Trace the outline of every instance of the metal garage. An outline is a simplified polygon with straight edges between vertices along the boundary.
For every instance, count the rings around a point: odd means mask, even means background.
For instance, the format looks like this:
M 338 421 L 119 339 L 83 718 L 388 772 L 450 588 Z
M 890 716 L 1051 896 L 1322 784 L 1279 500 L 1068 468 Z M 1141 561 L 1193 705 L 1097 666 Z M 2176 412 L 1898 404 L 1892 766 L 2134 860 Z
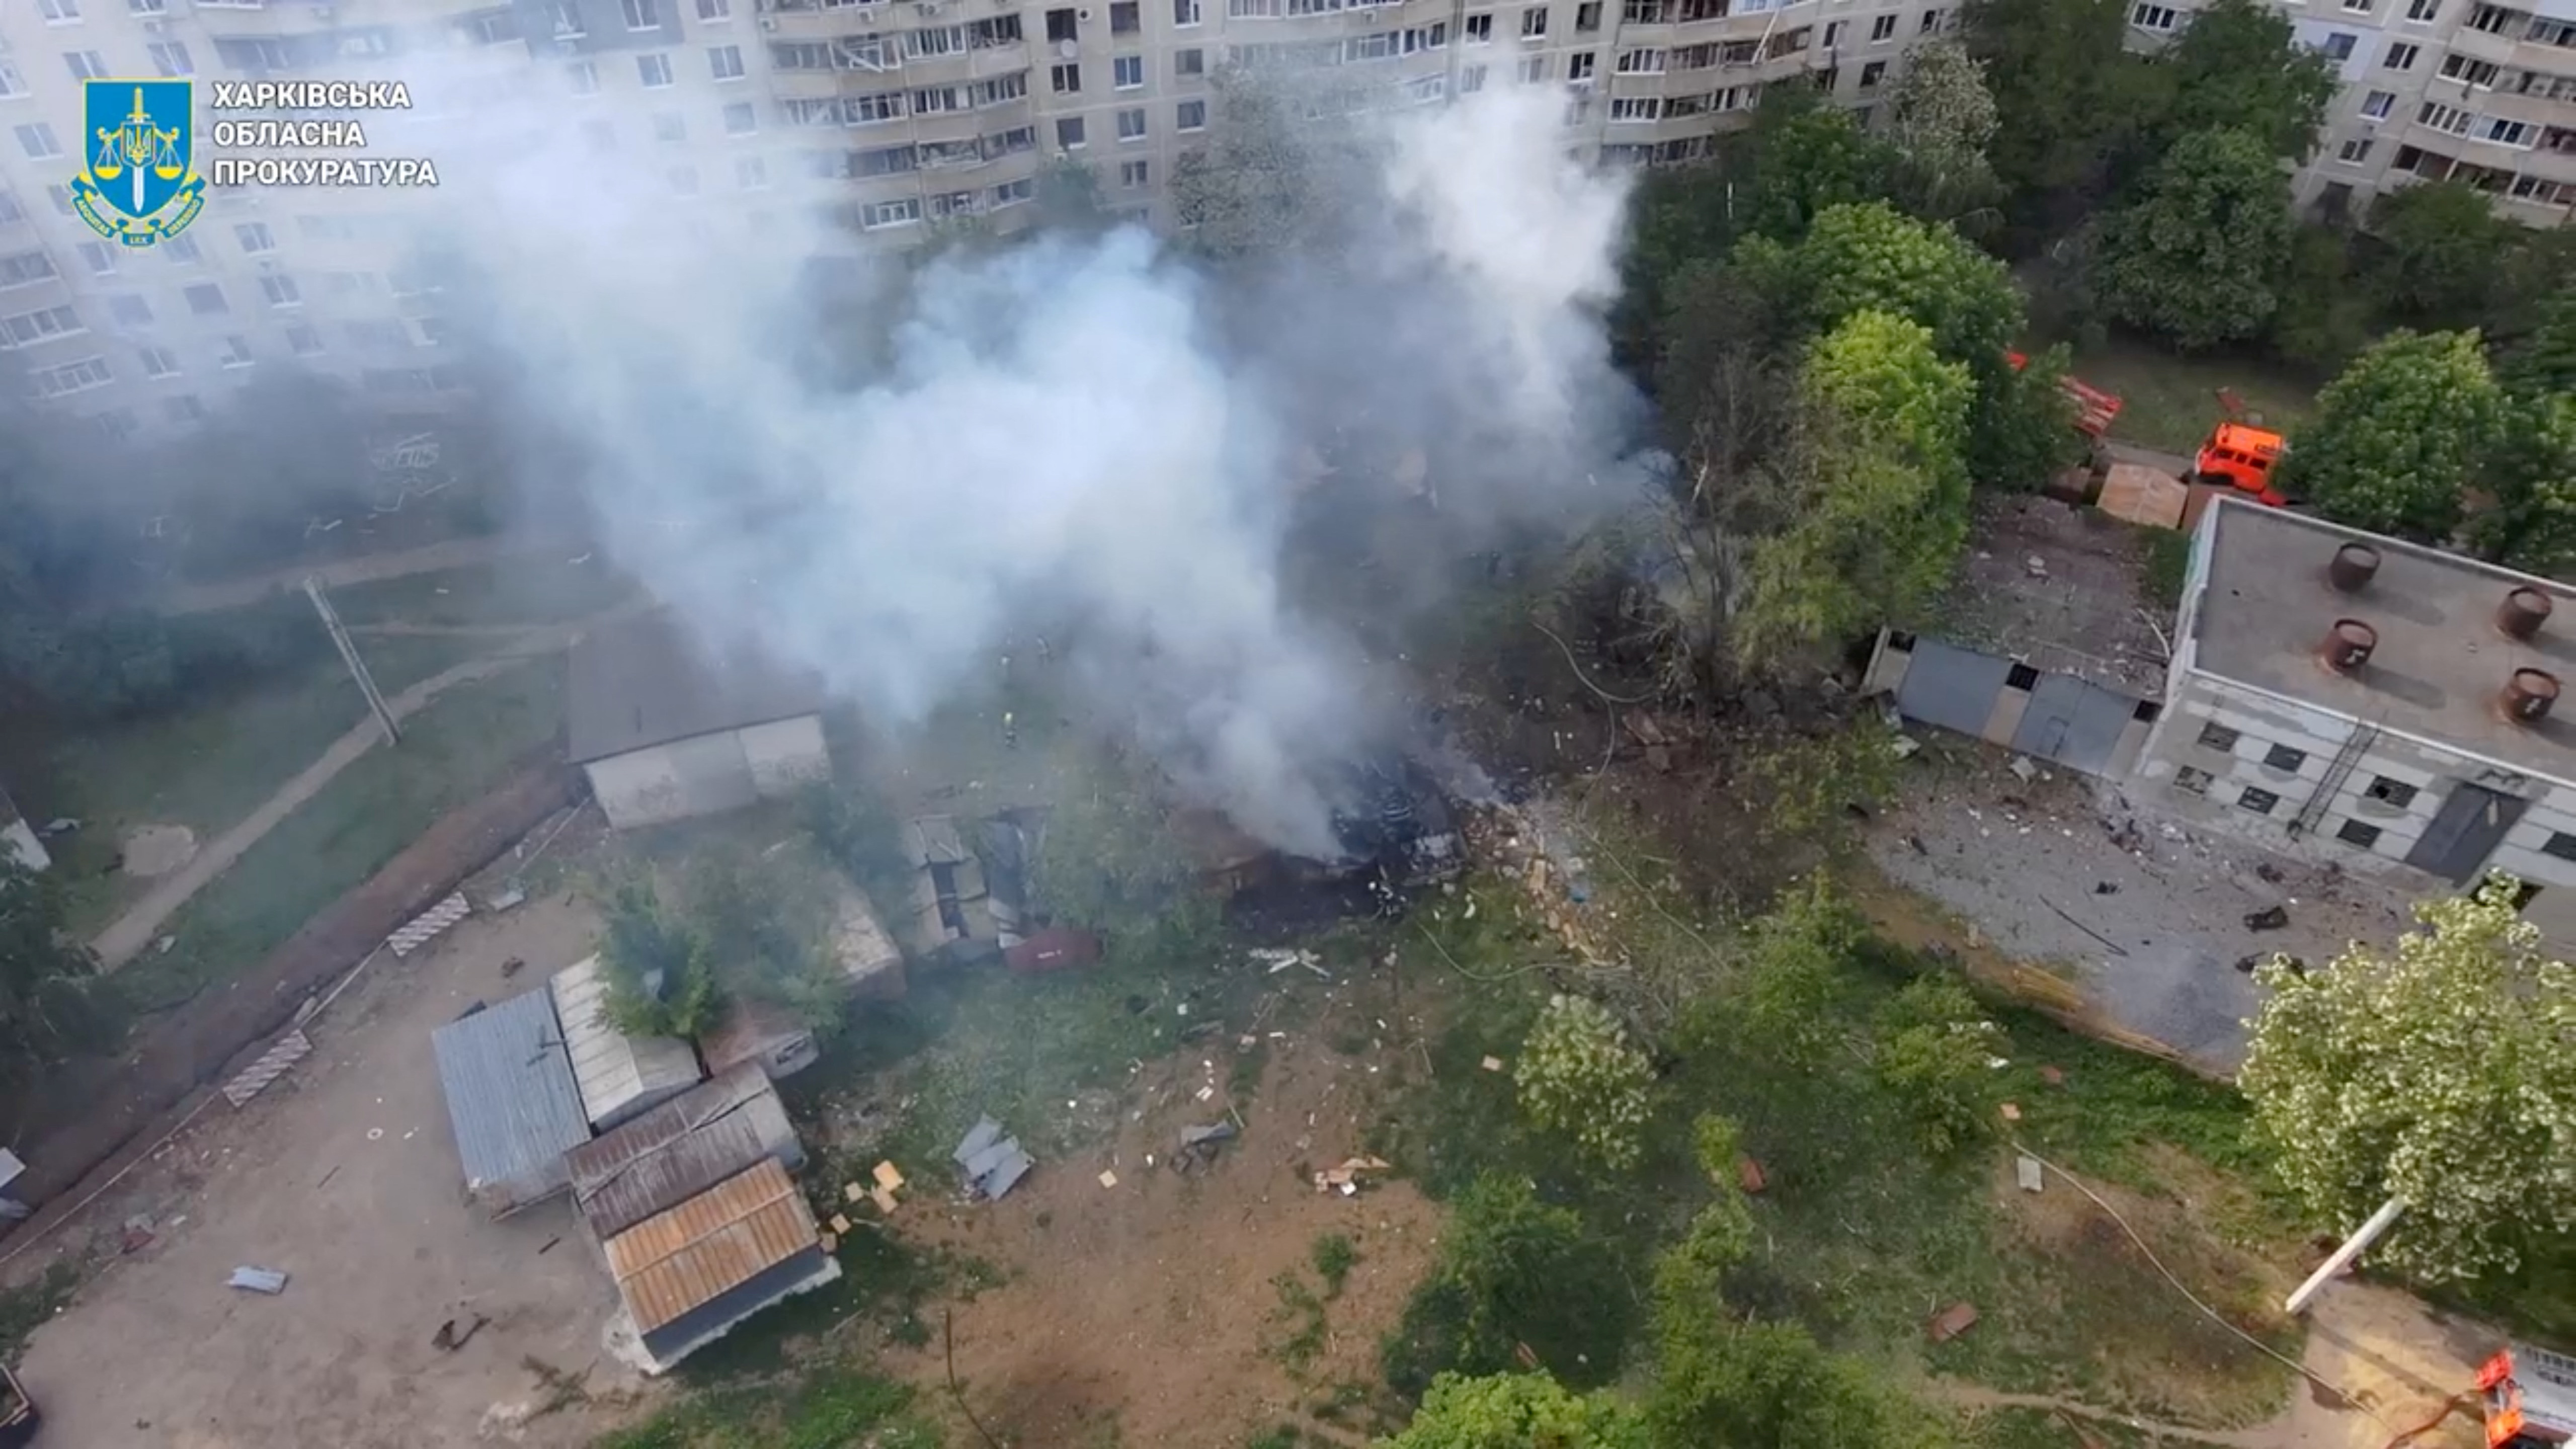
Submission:
M 2116 752 L 2138 708 L 2139 700 L 2081 679 L 2061 674 L 2042 674 L 2030 692 L 2029 699 L 2012 739 L 2012 748 L 2035 758 L 2058 762 L 2076 770 L 2095 775 L 2110 774 Z
M 576 644 L 567 660 L 569 757 L 582 768 L 611 825 L 627 828 L 731 810 L 789 793 L 806 781 L 830 776 L 830 763 L 820 715 L 824 700 L 819 681 L 756 658 L 714 654 L 697 645 L 668 613 L 660 613 L 598 631 Z
M 2041 670 L 2023 660 L 1887 630 L 1872 657 L 1865 690 L 1892 695 L 1899 714 L 1914 722 L 1976 737 L 2032 757 L 2096 776 L 2117 776 L 2127 771 L 2155 717 L 2155 706 L 2138 696 L 2073 674 Z

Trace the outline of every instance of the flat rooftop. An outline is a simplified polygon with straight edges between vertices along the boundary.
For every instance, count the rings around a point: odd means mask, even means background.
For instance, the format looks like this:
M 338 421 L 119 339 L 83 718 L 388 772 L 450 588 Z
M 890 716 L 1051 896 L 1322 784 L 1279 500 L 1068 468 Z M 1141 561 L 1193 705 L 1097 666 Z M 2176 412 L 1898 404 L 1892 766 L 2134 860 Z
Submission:
M 2562 781 L 2576 781 L 2576 592 L 2539 578 L 2282 510 L 2225 498 L 2210 511 L 2212 539 L 2206 584 L 2194 627 L 2198 670 Z M 2572 688 L 2552 716 L 2534 725 L 2512 724 L 2498 707 L 2498 696 L 2516 669 L 2545 670 Z M 2319 650 L 2335 622 L 2357 618 L 2377 631 L 2377 645 L 2369 662 L 2351 676 L 2326 668 Z M 2498 609 L 2513 588 L 2528 586 L 2551 596 L 2553 613 L 2531 641 L 2513 641 L 2495 623 Z M 2341 545 L 2359 540 L 2377 548 L 2382 560 L 2372 582 L 2356 592 L 2341 592 L 2329 582 L 2329 565 Z
M 662 611 L 600 627 L 577 641 L 568 653 L 567 740 L 570 762 L 580 764 L 679 740 L 819 713 L 826 703 L 820 678 L 748 652 L 714 653 L 700 646 L 668 611 Z

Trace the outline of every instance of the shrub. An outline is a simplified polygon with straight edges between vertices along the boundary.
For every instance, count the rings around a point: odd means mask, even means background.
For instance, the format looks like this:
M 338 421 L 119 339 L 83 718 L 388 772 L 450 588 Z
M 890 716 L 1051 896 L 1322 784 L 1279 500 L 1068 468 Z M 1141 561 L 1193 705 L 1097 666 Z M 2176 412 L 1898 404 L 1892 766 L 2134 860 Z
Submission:
M 1880 1010 L 1875 1065 L 1879 1081 L 1915 1118 L 1928 1150 L 1942 1155 L 1986 1130 L 1994 1114 L 1993 1063 L 2002 1034 L 1965 987 L 1945 977 L 1924 976 L 1908 984 Z
M 1552 997 L 1525 1045 L 1516 1075 L 1524 1113 L 1538 1126 L 1570 1135 L 1583 1154 L 1612 1171 L 1623 1171 L 1637 1164 L 1653 1071 L 1647 1056 L 1629 1043 L 1624 1029 L 1605 1008 L 1589 999 L 1560 994 Z

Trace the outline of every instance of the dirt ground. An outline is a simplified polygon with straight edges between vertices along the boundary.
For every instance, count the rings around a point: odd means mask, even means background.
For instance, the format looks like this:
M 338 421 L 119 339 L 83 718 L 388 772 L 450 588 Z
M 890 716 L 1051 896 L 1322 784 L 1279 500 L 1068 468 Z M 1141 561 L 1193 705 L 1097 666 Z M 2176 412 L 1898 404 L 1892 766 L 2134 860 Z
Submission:
M 1072 1160 L 1046 1164 L 1004 1202 L 904 1226 L 908 1235 L 977 1255 L 1009 1271 L 1009 1282 L 955 1306 L 956 1363 L 980 1418 L 1014 1443 L 1075 1448 L 1114 1423 L 1122 1446 L 1232 1446 L 1291 1419 L 1318 1434 L 1302 1413 L 1340 1384 L 1375 1382 L 1378 1337 L 1393 1325 L 1435 1250 L 1440 1212 L 1407 1182 L 1377 1183 L 1353 1198 L 1317 1193 L 1310 1172 L 1358 1153 L 1361 1129 L 1375 1117 L 1370 1070 L 1382 1057 L 1340 1057 L 1314 1029 L 1273 1058 L 1237 1139 L 1213 1166 L 1183 1177 L 1168 1162 L 1180 1126 L 1218 1116 L 1192 1098 L 1205 1075 L 1194 1054 L 1149 1067 L 1149 1084 L 1112 1144 Z M 1306 1320 L 1284 1303 L 1277 1279 L 1295 1273 L 1319 1299 L 1325 1291 L 1310 1262 L 1316 1237 L 1343 1233 L 1359 1253 L 1341 1296 L 1323 1305 L 1325 1333 L 1311 1360 L 1286 1347 Z M 938 1343 L 894 1358 L 896 1369 L 930 1386 L 945 1375 Z
M 2008 753 L 1917 729 L 1927 748 L 1906 765 L 1904 800 L 1881 816 L 1868 835 L 1869 857 L 1887 878 L 1947 908 L 2007 956 L 2059 971 L 2081 988 L 2091 1012 L 2113 1025 L 2163 1044 L 2206 1068 L 2232 1073 L 2245 1054 L 2245 1021 L 2259 1006 L 2260 990 L 2236 964 L 2249 955 L 2282 952 L 2314 963 L 2329 959 L 2353 938 L 2385 943 L 2408 924 L 2401 898 L 2377 883 L 2167 823 L 2132 807 L 2115 786 L 2063 771 L 2038 771 L 2026 782 L 2011 771 Z M 2249 930 L 2245 917 L 2277 905 L 2289 915 L 2285 928 Z
M 408 961 L 382 956 L 308 1031 L 315 1053 L 238 1113 L 221 1102 L 56 1239 L 57 1250 L 92 1242 L 111 1259 L 64 1313 L 33 1335 L 20 1373 L 46 1413 L 48 1440 L 78 1446 L 166 1446 L 172 1449 L 418 1449 L 500 1442 L 547 1446 L 587 1443 L 605 1403 L 538 1413 L 553 1396 L 531 1365 L 587 1377 L 587 1392 L 608 1400 L 633 1385 L 600 1348 L 614 1290 L 561 1200 L 495 1225 L 466 1205 L 429 1034 L 472 1004 L 528 988 L 587 950 L 596 919 L 557 895 L 465 923 Z M 271 1298 L 226 1287 L 228 1273 L 243 1264 L 287 1272 L 286 1291 Z M 464 1329 L 481 1315 L 491 1320 L 452 1354 L 430 1343 L 445 1319 Z M 149 1242 L 118 1256 L 127 1224 L 148 1224 Z M 505 980 L 499 963 L 516 955 L 530 967 Z

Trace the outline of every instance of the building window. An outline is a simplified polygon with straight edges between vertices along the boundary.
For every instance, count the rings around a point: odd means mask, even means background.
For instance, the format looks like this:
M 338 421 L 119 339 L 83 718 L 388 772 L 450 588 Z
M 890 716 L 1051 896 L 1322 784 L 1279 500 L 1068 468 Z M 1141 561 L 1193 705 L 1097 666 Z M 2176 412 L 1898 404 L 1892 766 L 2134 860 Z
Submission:
M 1603 6 L 1600 0 L 1586 0 L 1576 8 L 1575 31 L 1581 34 L 1595 33 L 1601 30 Z
M 673 84 L 673 74 L 668 57 L 662 54 L 655 53 L 638 56 L 636 60 L 640 82 L 646 88 L 663 88 Z
M 2232 752 L 2241 737 L 2238 731 L 2213 722 L 2204 723 L 2196 741 L 2202 747 L 2225 752 Z
M 55 25 L 78 23 L 82 17 L 77 0 L 38 0 L 37 7 L 42 18 L 46 23 Z
M 1859 89 L 1866 90 L 1874 89 L 1882 83 L 1888 62 L 1880 61 L 1873 61 L 1865 64 L 1860 73 L 1858 83 Z
M 2307 757 L 2306 752 L 2288 746 L 2275 744 L 2268 749 L 2263 762 L 2267 768 L 2294 773 L 2302 766 Z
M 1110 9 L 1111 28 L 1113 35 L 1133 35 L 1141 33 L 1141 5 L 1138 0 L 1113 0 Z
M 1883 42 L 1893 38 L 1896 30 L 1897 17 L 1893 15 L 1880 15 L 1873 20 L 1870 36 L 1871 43 Z
M 1113 87 L 1122 90 L 1140 88 L 1144 83 L 1144 61 L 1143 56 L 1117 56 L 1113 60 Z
M 755 106 L 751 101 L 727 104 L 722 111 L 725 133 L 730 136 L 742 136 L 756 133 L 758 126 Z
M 1197 77 L 1205 74 L 1204 51 L 1199 48 L 1183 48 L 1175 53 L 1175 75 L 1181 77 Z
M 2338 163 L 2350 165 L 2360 165 L 2366 162 L 2374 147 L 2374 139 L 2364 137 L 2348 140 L 2342 143 L 2338 150 Z
M 218 284 L 207 283 L 194 285 L 185 289 L 184 295 L 193 314 L 202 316 L 225 314 L 228 310 L 228 305 Z
M 1046 14 L 1047 38 L 1050 43 L 1059 43 L 1077 40 L 1077 11 L 1071 8 L 1050 9 Z
M 235 224 L 234 230 L 238 241 L 245 254 L 256 255 L 275 251 L 276 243 L 270 228 L 263 221 Z
M 1147 122 L 1146 113 L 1142 108 L 1123 109 L 1116 113 L 1116 129 L 1118 138 L 1121 142 L 1143 140 L 1147 135 Z
M 81 242 L 78 248 L 92 276 L 112 276 L 117 270 L 117 250 L 102 242 Z M 6 258 L 0 258 L 0 286 L 11 285 Z
M 1577 83 L 1588 82 L 1595 78 L 1597 62 L 1597 52 L 1579 52 L 1569 58 L 1568 81 Z
M 647 31 L 661 28 L 658 10 L 659 0 L 620 0 L 627 29 L 631 31 Z
M 15 126 L 15 138 L 28 159 L 43 160 L 57 158 L 63 154 L 52 127 L 47 123 L 38 122 Z
M 1051 88 L 1055 94 L 1074 94 L 1081 90 L 1081 81 L 1078 63 L 1061 63 L 1051 67 Z
M 1546 55 L 1522 58 L 1517 68 L 1518 79 L 1525 84 L 1542 82 L 1547 79 L 1550 61 Z
M 139 356 L 146 378 L 163 379 L 179 375 L 181 369 L 175 355 L 165 348 L 149 347 L 140 350 Z
M 1463 31 L 1465 43 L 1473 45 L 1491 43 L 1493 17 L 1491 12 L 1466 16 Z
M 2346 819 L 2337 831 L 2337 838 L 2345 843 L 2364 849 L 2371 849 L 2382 834 L 2381 828 L 2356 819 Z
M 1203 16 L 1201 0 L 1174 0 L 1174 26 L 1183 28 L 1195 26 L 1201 23 Z
M 1930 9 L 1922 13 L 1918 34 L 1927 36 L 1936 33 L 1941 22 L 1942 12 L 1936 9 Z
M 2322 48 L 2323 55 L 2330 61 L 2339 63 L 2350 58 L 2357 44 L 2357 36 L 2349 32 L 2335 32 L 2328 35 Z
M 102 55 L 96 51 L 77 51 L 65 53 L 64 59 L 74 79 L 80 81 L 106 78 L 108 70 Z
M 2275 793 L 2258 788 L 2249 787 L 2242 792 L 2238 802 L 2243 808 L 2258 814 L 2269 815 L 2280 802 L 2280 797 Z
M 1065 150 L 1081 149 L 1086 145 L 1085 120 L 1082 116 L 1059 118 L 1056 124 L 1056 136 L 1059 147 Z
M 1548 12 L 1543 8 L 1534 7 L 1524 10 L 1521 15 L 1520 34 L 1524 40 L 1544 38 L 1547 32 Z
M 2180 20 L 2178 11 L 2171 7 L 2149 3 L 2141 3 L 2134 7 L 2131 14 L 2131 23 L 2137 28 L 2158 33 L 2169 33 L 2178 28 Z
M 684 118 L 676 112 L 663 112 L 652 115 L 651 122 L 656 140 L 665 143 L 679 143 L 686 140 L 686 132 Z
M 1207 102 L 1197 99 L 1180 102 L 1176 109 L 1176 128 L 1184 133 L 1204 130 L 1207 122 Z
M 289 274 L 269 274 L 259 278 L 263 293 L 270 306 L 280 308 L 300 306 L 303 302 L 299 287 Z
M 64 305 L 0 319 L 0 347 L 14 348 L 52 339 L 76 335 L 87 330 L 74 309 Z
M 2374 90 L 2368 93 L 2361 105 L 2359 113 L 2364 120 L 2375 122 L 2383 120 L 2391 113 L 2396 97 L 2394 93 Z
M 108 298 L 108 308 L 112 323 L 127 327 L 146 327 L 152 324 L 153 316 L 150 306 L 143 297 L 131 295 L 118 295 Z
M 172 397 L 164 400 L 164 411 L 172 423 L 183 425 L 201 421 L 206 417 L 206 410 L 201 400 L 194 393 Z
M 156 248 L 172 259 L 174 264 L 185 265 L 199 263 L 204 257 L 197 237 L 193 234 L 182 234 L 165 238 Z
M 2552 832 L 2542 847 L 2542 852 L 2557 859 L 2576 862 L 2576 836 L 2563 832 Z
M 566 74 L 572 93 L 578 96 L 596 95 L 600 88 L 598 73 L 593 62 L 586 60 L 572 62 L 566 67 Z
M 696 15 L 701 22 L 719 22 L 729 20 L 732 14 L 731 0 L 696 0 Z
M 2419 54 L 2419 47 L 2411 43 L 2397 43 L 2390 46 L 2384 58 L 2384 66 L 2391 71 L 2403 72 L 2411 70 Z
M 1149 162 L 1140 159 L 1122 162 L 1120 170 L 1120 185 L 1126 188 L 1140 188 L 1149 185 Z
M 708 57 L 712 79 L 719 81 L 737 80 L 745 77 L 746 70 L 740 47 L 731 45 L 708 48 Z
M 2185 766 L 2178 769 L 2175 779 L 2176 788 L 2196 795 L 2206 795 L 2214 778 L 2209 772 L 2192 767 Z
M 285 335 L 291 350 L 296 356 L 314 356 L 324 351 L 324 345 L 318 330 L 310 326 L 298 325 L 285 329 Z
M 2132 719 L 2140 723 L 2153 724 L 2161 715 L 2161 702 L 2154 700 L 2139 700 L 2133 709 Z
M 917 197 L 870 204 L 862 209 L 862 227 L 872 229 L 917 223 L 921 218 L 921 202 Z
M 187 77 L 194 73 L 193 59 L 183 43 L 172 41 L 149 44 L 147 51 L 159 75 L 167 78 Z
M 2409 0 L 2405 19 L 2412 23 L 2429 23 L 2437 17 L 2441 8 L 2442 0 Z
M 575 0 L 555 0 L 551 7 L 553 35 L 559 39 L 577 39 L 586 36 L 586 27 Z
M 2378 803 L 2400 808 L 2410 805 L 2419 792 L 2416 786 L 2385 776 L 2376 776 L 2364 792 L 2365 798 Z
M 246 338 L 236 335 L 226 337 L 218 359 L 221 366 L 228 369 L 237 369 L 253 365 L 256 360 Z

